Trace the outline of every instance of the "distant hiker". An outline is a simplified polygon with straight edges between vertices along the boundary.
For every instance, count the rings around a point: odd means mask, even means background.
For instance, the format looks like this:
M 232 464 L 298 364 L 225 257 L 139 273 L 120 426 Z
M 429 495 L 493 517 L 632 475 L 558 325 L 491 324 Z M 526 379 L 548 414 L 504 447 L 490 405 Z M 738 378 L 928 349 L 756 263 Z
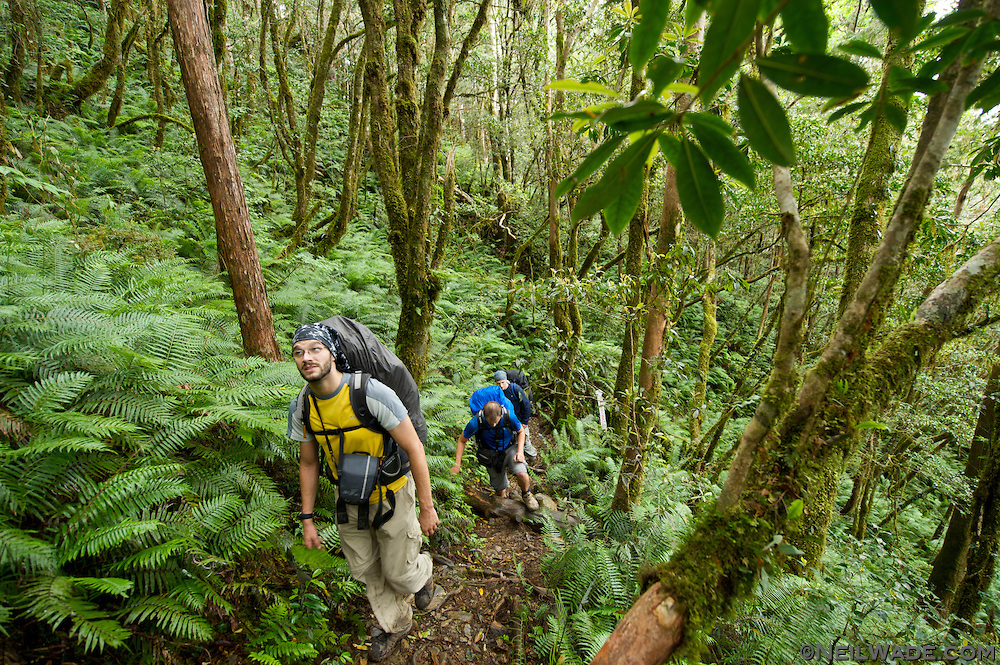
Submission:
M 391 388 L 364 373 L 343 373 L 347 367 L 336 361 L 343 357 L 337 333 L 321 323 L 300 326 L 293 337 L 292 354 L 300 373 L 309 387 L 289 405 L 288 436 L 301 443 L 300 474 L 304 543 L 309 549 L 323 546 L 313 518 L 321 469 L 337 486 L 337 527 L 342 548 L 353 577 L 366 585 L 367 595 L 381 630 L 372 640 L 369 659 L 382 661 L 412 626 L 412 610 L 405 598 L 412 593 L 418 610 L 427 608 L 437 589 L 433 578 L 431 556 L 420 552 L 421 533 L 430 536 L 438 526 L 424 448 L 401 400 Z M 419 517 L 414 499 L 419 499 Z
M 522 424 L 525 437 L 524 450 L 527 463 L 531 463 L 537 458 L 537 452 L 530 440 L 530 432 L 527 426 L 527 421 L 531 416 L 531 403 L 529 398 L 522 388 L 509 380 L 507 372 L 499 369 L 494 375 L 495 384 L 476 390 L 470 396 L 469 405 L 472 415 L 477 415 L 489 401 L 495 401 L 499 403 Z
M 514 415 L 497 401 L 490 401 L 470 420 L 457 440 L 456 459 L 450 473 L 457 475 L 460 471 L 466 442 L 475 436 L 477 441 L 476 459 L 487 468 L 491 485 L 498 496 L 506 497 L 509 481 L 506 472 L 511 471 L 521 489 L 523 503 L 531 511 L 538 510 L 538 502 L 531 489 L 531 482 L 525 462 L 524 441 L 524 428 Z
M 525 434 L 525 454 L 528 462 L 533 462 L 538 453 L 532 444 L 528 423 L 532 415 L 531 395 L 526 376 L 518 370 L 509 369 L 507 370 L 497 370 L 494 374 L 494 381 L 513 405 L 513 412 L 524 428 Z

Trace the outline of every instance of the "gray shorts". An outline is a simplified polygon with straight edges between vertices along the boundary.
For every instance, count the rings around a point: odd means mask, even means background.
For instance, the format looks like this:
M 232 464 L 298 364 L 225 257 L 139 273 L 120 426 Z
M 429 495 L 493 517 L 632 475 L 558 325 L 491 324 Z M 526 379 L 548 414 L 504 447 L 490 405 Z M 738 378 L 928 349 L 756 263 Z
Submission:
M 515 461 L 517 450 L 517 444 L 509 445 L 505 452 L 504 462 L 499 472 L 491 467 L 487 467 L 491 486 L 498 493 L 509 487 L 508 471 L 514 474 L 523 473 L 527 473 L 527 467 L 525 463 Z

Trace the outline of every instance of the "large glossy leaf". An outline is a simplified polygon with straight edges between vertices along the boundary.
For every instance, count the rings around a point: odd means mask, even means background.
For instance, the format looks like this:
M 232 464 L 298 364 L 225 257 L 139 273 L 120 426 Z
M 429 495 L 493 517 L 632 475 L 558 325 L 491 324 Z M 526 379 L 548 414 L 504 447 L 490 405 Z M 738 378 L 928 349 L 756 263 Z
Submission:
M 686 139 L 681 139 L 679 149 L 679 158 L 674 165 L 676 172 L 678 195 L 686 217 L 697 228 L 714 238 L 721 227 L 724 216 L 724 204 L 721 192 L 721 185 L 707 157 L 696 144 Z
M 794 146 L 792 142 L 790 127 L 784 110 L 778 101 L 762 82 L 743 75 L 740 79 L 738 94 L 739 114 L 742 127 L 752 146 L 761 156 L 775 164 L 788 167 L 794 160 Z
M 847 54 L 877 59 L 881 60 L 883 57 L 883 52 L 878 48 L 868 42 L 858 39 L 854 39 L 839 45 L 837 49 Z
M 722 171 L 751 189 L 755 188 L 755 176 L 753 168 L 745 155 L 735 146 L 731 135 L 719 132 L 715 126 L 707 124 L 694 123 L 691 128 L 701 147 L 714 164 Z
M 972 30 L 966 26 L 955 25 L 941 30 L 936 34 L 916 44 L 907 51 L 913 53 L 933 49 L 966 37 Z
M 660 132 L 656 131 L 645 134 L 610 162 L 601 178 L 583 193 L 571 212 L 571 220 L 576 221 L 588 218 L 620 197 L 632 178 L 642 178 L 642 167 L 649 155 Z
M 594 93 L 614 97 L 620 97 L 619 93 L 595 81 L 582 82 L 570 79 L 564 79 L 551 82 L 544 87 L 546 89 L 585 93 Z
M 670 9 L 670 0 L 642 0 L 639 6 L 640 22 L 634 28 L 629 46 L 629 59 L 634 71 L 640 72 L 658 48 L 660 39 L 668 18 Z
M 829 22 L 823 7 L 822 0 L 795 0 L 786 4 L 781 10 L 782 22 L 786 36 L 797 51 L 811 53 L 825 53 L 827 48 Z
M 1000 103 L 1000 69 L 997 69 L 984 80 L 970 93 L 966 99 L 966 107 L 977 106 L 984 111 L 990 111 Z
M 853 113 L 870 104 L 870 102 L 864 101 L 856 102 L 843 107 L 832 113 L 827 119 L 827 123 L 830 124 L 845 116 Z
M 890 104 L 886 104 L 882 107 L 882 111 L 887 121 L 898 134 L 903 134 L 908 120 L 908 114 L 906 110 L 897 106 Z
M 719 0 L 706 35 L 699 66 L 698 82 L 703 104 L 708 105 L 714 96 L 737 70 L 741 61 L 743 52 L 753 31 L 760 0 Z
M 880 19 L 901 43 L 906 42 L 916 36 L 918 26 L 922 17 L 921 8 L 922 4 L 921 0 L 869 0 L 870 5 Z
M 622 106 L 609 109 L 599 118 L 613 129 L 622 132 L 631 132 L 649 128 L 672 118 L 676 115 L 673 111 L 656 101 L 648 99 L 641 99 Z
M 686 112 L 683 117 L 684 123 L 690 126 L 706 126 L 726 136 L 735 136 L 736 132 L 732 125 L 719 116 L 709 112 Z
M 683 70 L 685 64 L 682 59 L 669 57 L 661 54 L 653 58 L 646 70 L 647 76 L 652 83 L 652 97 L 657 98 L 665 87 L 673 83 Z
M 868 73 L 861 67 L 847 60 L 822 54 L 782 53 L 756 59 L 760 72 L 779 86 L 794 93 L 811 96 L 844 98 L 859 93 L 870 83 Z
M 698 139 L 702 148 L 717 167 L 752 189 L 756 185 L 754 172 L 746 156 L 735 145 L 737 133 L 730 124 L 717 115 L 706 112 L 689 112 L 684 114 L 683 119 Z
M 573 173 L 558 184 L 555 192 L 557 197 L 563 195 L 578 185 L 604 165 L 625 138 L 625 134 L 617 134 L 610 137 L 588 155 L 579 165 Z
M 605 221 L 610 232 L 616 235 L 622 232 L 628 224 L 638 208 L 642 196 L 644 175 L 643 162 L 635 162 L 633 171 L 620 181 L 620 186 L 616 188 L 616 195 L 605 207 Z
M 976 19 L 985 18 L 989 18 L 989 13 L 981 9 L 968 9 L 954 12 L 947 15 L 932 26 L 935 28 L 942 28 L 972 21 Z

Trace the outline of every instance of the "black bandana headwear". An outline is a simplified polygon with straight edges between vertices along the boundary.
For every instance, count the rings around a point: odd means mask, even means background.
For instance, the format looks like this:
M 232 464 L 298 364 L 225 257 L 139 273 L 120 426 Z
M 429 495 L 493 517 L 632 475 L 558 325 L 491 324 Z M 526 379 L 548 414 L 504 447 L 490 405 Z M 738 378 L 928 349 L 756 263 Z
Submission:
M 338 332 L 321 323 L 311 323 L 299 326 L 295 332 L 292 341 L 293 345 L 299 341 L 312 339 L 322 343 L 333 355 L 338 371 L 348 371 L 349 364 L 340 344 Z

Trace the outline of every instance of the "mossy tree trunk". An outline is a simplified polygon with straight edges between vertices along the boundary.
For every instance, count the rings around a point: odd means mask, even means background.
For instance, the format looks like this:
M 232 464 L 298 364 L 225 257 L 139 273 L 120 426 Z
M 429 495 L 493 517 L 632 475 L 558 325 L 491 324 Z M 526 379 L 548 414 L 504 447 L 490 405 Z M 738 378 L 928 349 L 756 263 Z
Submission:
M 275 334 L 273 319 L 250 219 L 224 101 L 221 97 L 204 7 L 198 0 L 168 0 L 167 6 L 171 28 L 198 142 L 199 152 L 212 202 L 220 260 L 228 274 L 241 330 L 244 352 L 271 360 L 281 360 L 281 352 Z
M 689 413 L 689 429 L 690 443 L 692 447 L 700 440 L 706 405 L 708 372 L 710 368 L 711 354 L 718 328 L 716 313 L 717 294 L 716 289 L 716 268 L 715 243 L 709 239 L 706 252 L 705 265 L 705 278 L 703 283 L 701 300 L 703 311 L 702 338 L 699 345 L 696 382 L 693 390 Z
M 397 354 L 407 366 L 419 386 L 422 381 L 428 362 L 430 330 L 441 285 L 439 279 L 430 269 L 433 247 L 431 242 L 430 217 L 444 119 L 464 64 L 486 20 L 491 0 L 483 0 L 446 81 L 448 61 L 452 44 L 445 2 L 434 4 L 434 49 L 425 81 L 422 102 L 418 97 L 417 77 L 422 29 L 427 9 L 426 0 L 393 0 L 396 36 L 395 91 L 390 93 L 382 5 L 374 0 L 360 0 L 367 38 L 365 84 L 371 100 L 370 113 L 372 161 L 383 197 L 390 226 L 389 240 L 401 302 L 401 307 L 395 347 Z
M 547 169 L 549 236 L 549 269 L 556 283 L 551 307 L 554 326 L 557 338 L 552 373 L 555 385 L 552 401 L 553 420 L 558 423 L 574 416 L 575 388 L 574 381 L 575 365 L 583 330 L 582 318 L 575 293 L 575 235 L 571 232 L 568 245 L 571 258 L 568 262 L 563 252 L 559 205 L 554 189 L 564 174 L 558 131 L 562 124 L 550 121 L 547 125 L 546 165 Z M 556 26 L 554 80 L 563 80 L 576 29 L 566 32 L 562 9 L 558 6 L 553 14 Z M 547 115 L 560 111 L 565 103 L 563 91 L 555 91 L 554 100 L 548 90 L 546 94 Z M 550 9 L 551 0 L 547 0 L 545 6 L 546 18 Z
M 112 0 L 108 11 L 101 59 L 90 68 L 83 77 L 71 84 L 49 86 L 45 91 L 43 102 L 45 112 L 54 117 L 60 118 L 73 113 L 78 113 L 84 101 L 102 89 L 115 71 L 121 55 L 122 41 L 122 25 L 128 4 L 127 0 Z
M 855 186 L 849 226 L 846 258 L 837 315 L 842 315 L 866 271 L 878 242 L 880 232 L 884 224 L 884 211 L 890 197 L 889 184 L 893 175 L 903 132 L 889 120 L 890 113 L 897 117 L 906 115 L 909 98 L 889 93 L 890 73 L 894 67 L 909 67 L 914 56 L 897 51 L 895 40 L 890 39 L 886 46 L 876 114 L 872 121 L 870 134 Z
M 369 99 L 364 86 L 364 69 L 366 58 L 361 56 L 355 66 L 351 97 L 351 107 L 348 132 L 348 145 L 342 168 L 342 180 L 340 198 L 337 210 L 319 226 L 328 224 L 332 227 L 326 232 L 317 247 L 316 253 L 321 256 L 327 254 L 332 248 L 336 247 L 347 232 L 350 223 L 357 211 L 357 194 L 361 175 L 363 148 L 367 141 L 367 128 L 365 123 L 369 110 Z M 368 48 L 366 41 L 362 53 Z
M 643 290 L 641 285 L 643 259 L 649 239 L 648 212 L 649 168 L 643 167 L 643 187 L 639 205 L 629 222 L 627 244 L 624 257 L 622 278 L 628 291 L 625 308 L 625 321 L 620 358 L 608 421 L 609 427 L 623 440 L 633 419 L 632 409 L 635 383 L 635 362 L 638 355 Z M 631 76 L 630 99 L 635 99 L 641 90 L 645 79 L 633 71 Z
M 116 85 L 109 108 L 107 122 L 107 127 L 113 127 L 117 121 L 123 102 L 128 60 L 130 53 L 141 28 L 145 22 L 145 17 L 141 14 L 136 16 L 132 27 L 126 35 L 122 43 L 121 53 L 116 70 Z
M 156 111 L 159 118 L 154 143 L 157 148 L 161 148 L 164 144 L 166 123 L 164 116 L 167 110 L 163 88 L 162 65 L 162 42 L 168 29 L 160 27 L 164 25 L 163 8 L 159 0 L 146 0 L 147 15 L 146 28 L 146 55 L 147 75 L 149 79 L 151 93 L 156 105 Z
M 998 391 L 1000 387 L 1000 362 L 994 368 L 983 399 L 974 436 L 980 439 L 986 458 L 982 465 L 977 486 L 969 512 L 969 534 L 971 543 L 964 546 L 961 538 L 955 538 L 951 545 L 957 555 L 956 562 L 967 563 L 964 576 L 954 596 L 953 626 L 963 629 L 973 622 L 981 606 L 983 597 L 994 579 L 996 558 L 1000 541 L 1000 429 L 997 416 Z
M 622 463 L 610 509 L 617 511 L 627 511 L 640 499 L 648 447 L 643 445 L 639 435 L 635 411 L 635 363 L 640 347 L 641 317 L 643 292 L 642 277 L 643 258 L 649 241 L 648 213 L 649 169 L 647 165 L 643 170 L 643 183 L 639 206 L 630 220 L 628 231 L 628 241 L 624 263 L 624 275 L 629 291 L 627 298 L 625 312 L 626 319 L 611 411 L 610 425 L 622 442 Z M 643 78 L 633 71 L 630 96 L 634 99 L 640 92 Z
M 6 100 L 16 103 L 21 103 L 21 78 L 27 55 L 26 42 L 26 35 L 28 28 L 26 4 L 28 0 L 8 0 L 10 15 L 10 22 L 7 28 L 11 46 L 10 57 L 4 70 L 3 79 L 3 93 Z
M 223 99 L 227 99 L 228 83 L 226 72 L 226 67 L 228 50 L 226 29 L 227 25 L 228 0 L 212 0 L 208 3 L 209 17 L 211 29 L 213 51 L 219 78 L 220 88 Z
M 938 598 L 938 608 L 943 617 L 948 615 L 957 589 L 964 576 L 970 547 L 975 539 L 977 516 L 983 509 L 983 501 L 991 490 L 983 468 L 988 456 L 990 464 L 997 465 L 998 405 L 1000 398 L 1000 360 L 994 364 L 986 384 L 964 471 L 966 478 L 979 482 L 970 506 L 955 505 L 945 535 L 928 579 L 928 587 Z M 994 353 L 1000 356 L 1000 345 Z M 997 473 L 995 468 L 990 473 Z
M 866 362 L 866 350 L 882 324 L 901 274 L 907 252 L 923 214 L 937 172 L 956 132 L 966 96 L 978 80 L 983 61 L 974 60 L 954 68 L 943 80 L 951 82 L 950 88 L 931 99 L 909 177 L 897 201 L 881 242 L 866 273 L 818 361 L 805 375 L 792 411 L 785 420 L 780 435 L 782 449 L 799 460 L 795 468 L 794 491 L 806 499 L 806 512 L 809 518 L 792 525 L 788 534 L 805 553 L 806 565 L 817 565 L 824 549 L 829 522 L 832 516 L 838 481 L 845 459 L 853 450 L 855 426 L 873 412 L 872 406 L 881 398 L 871 390 L 873 367 L 894 377 L 910 377 L 894 368 Z M 892 394 L 903 392 L 908 386 L 898 385 Z
M 649 451 L 652 432 L 657 424 L 662 382 L 660 374 L 664 337 L 670 317 L 669 311 L 677 302 L 671 288 L 674 270 L 670 259 L 681 231 L 683 217 L 674 167 L 668 164 L 665 172 L 660 224 L 654 258 L 650 261 L 650 270 L 653 274 L 644 291 L 646 310 L 638 376 L 629 408 L 629 421 L 628 436 L 623 443 L 623 460 L 616 491 L 620 506 L 627 499 L 630 503 L 640 496 L 644 475 L 645 461 Z M 685 49 L 690 53 L 698 52 L 702 43 L 705 23 L 703 15 L 688 38 Z M 690 95 L 680 94 L 674 99 L 677 113 L 686 112 L 692 101 Z
M 345 0 L 335 0 L 328 17 L 321 46 L 314 60 L 310 78 L 310 87 L 306 105 L 304 125 L 300 130 L 296 102 L 289 80 L 286 63 L 288 51 L 287 44 L 295 18 L 294 12 L 284 36 L 279 35 L 273 0 L 265 0 L 261 5 L 260 79 L 268 99 L 268 108 L 282 157 L 293 173 L 295 190 L 295 203 L 292 213 L 292 233 L 283 253 L 289 254 L 302 245 L 311 220 L 315 212 L 311 207 L 319 122 L 326 89 L 326 81 L 335 56 L 335 38 Z M 270 48 L 277 80 L 277 97 L 270 94 L 265 55 L 268 43 Z

